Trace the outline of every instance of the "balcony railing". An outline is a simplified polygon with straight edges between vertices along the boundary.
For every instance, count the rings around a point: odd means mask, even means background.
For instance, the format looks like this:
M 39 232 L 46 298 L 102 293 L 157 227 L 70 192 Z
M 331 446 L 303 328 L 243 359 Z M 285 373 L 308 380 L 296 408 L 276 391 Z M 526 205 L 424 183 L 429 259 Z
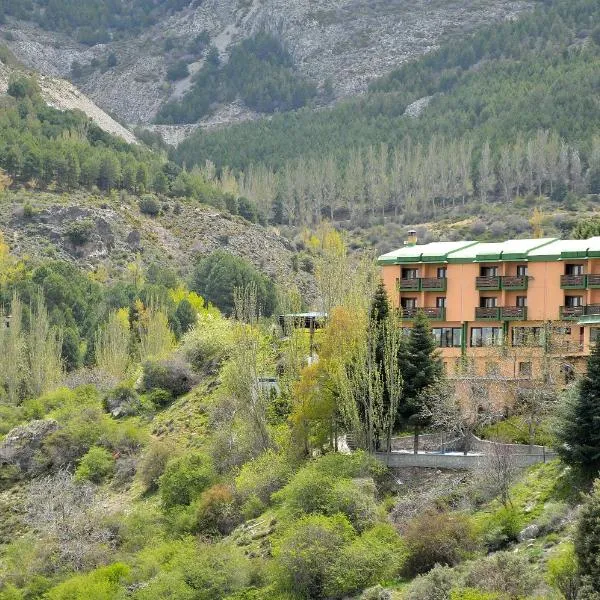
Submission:
M 527 307 L 515 306 L 511 306 L 509 307 L 500 307 L 500 319 L 505 320 L 527 320 Z
M 444 278 L 421 278 L 421 289 L 424 291 L 446 291 L 447 287 L 447 280 Z
M 398 283 L 398 289 L 401 291 L 420 291 L 420 278 L 407 278 L 405 279 L 400 279 Z
M 401 308 L 402 319 L 410 320 L 415 319 L 419 311 L 422 311 L 428 319 L 433 320 L 445 320 L 446 313 L 445 308 L 433 307 L 416 307 L 412 308 Z
M 505 276 L 501 278 L 501 283 L 502 289 L 509 290 L 526 290 L 528 287 L 528 276 Z
M 476 278 L 476 288 L 479 290 L 486 290 L 493 291 L 501 289 L 501 277 L 497 276 L 481 276 Z
M 586 275 L 561 275 L 561 288 L 566 289 L 586 289 Z
M 476 307 L 475 312 L 475 320 L 492 320 L 496 321 L 499 320 L 500 314 L 500 307 Z
M 446 291 L 447 287 L 447 280 L 444 278 L 403 278 L 398 281 L 398 291 Z
M 600 288 L 600 274 L 591 274 L 587 275 L 587 286 L 590 288 Z
M 560 308 L 560 317 L 563 319 L 576 319 L 581 317 L 585 315 L 588 307 L 581 305 L 579 306 L 564 306 Z

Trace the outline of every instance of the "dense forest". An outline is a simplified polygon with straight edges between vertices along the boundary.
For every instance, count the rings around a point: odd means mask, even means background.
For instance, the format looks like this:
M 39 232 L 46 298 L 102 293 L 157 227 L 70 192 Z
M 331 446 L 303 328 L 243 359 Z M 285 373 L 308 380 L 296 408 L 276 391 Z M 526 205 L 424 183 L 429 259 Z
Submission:
M 190 5 L 190 0 L 129 0 L 125 2 L 118 0 L 0 0 L 0 23 L 8 16 L 37 22 L 41 27 L 54 31 L 59 31 L 75 35 L 76 39 L 82 43 L 92 45 L 126 37 L 139 32 L 169 14 Z M 202 0 L 195 0 L 198 5 Z
M 234 47 L 226 65 L 221 65 L 218 52 L 214 47 L 209 50 L 203 67 L 194 77 L 194 85 L 181 100 L 171 101 L 163 106 L 156 117 L 156 122 L 169 124 L 192 123 L 211 113 L 216 105 L 240 98 L 251 109 L 265 113 L 281 112 L 301 108 L 317 94 L 316 86 L 305 79 L 294 71 L 292 57 L 276 38 L 269 34 L 261 32 Z M 177 73 L 173 73 L 171 78 L 178 78 Z M 186 68 L 180 74 L 186 76 Z

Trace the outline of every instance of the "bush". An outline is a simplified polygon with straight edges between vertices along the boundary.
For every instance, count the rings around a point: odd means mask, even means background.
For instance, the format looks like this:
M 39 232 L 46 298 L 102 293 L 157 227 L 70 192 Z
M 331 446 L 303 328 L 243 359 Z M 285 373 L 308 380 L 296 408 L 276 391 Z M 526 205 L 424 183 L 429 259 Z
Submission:
M 296 594 L 299 598 L 316 599 L 324 597 L 329 569 L 339 558 L 341 549 L 354 538 L 354 532 L 348 520 L 342 515 L 327 517 L 319 515 L 312 515 L 301 518 L 282 535 L 274 544 L 273 551 L 275 566 L 275 585 L 281 589 Z
M 182 60 L 170 66 L 167 70 L 167 79 L 172 82 L 183 79 L 189 76 L 189 71 L 187 63 Z
M 457 514 L 427 512 L 410 522 L 404 537 L 407 547 L 408 555 L 405 567 L 406 573 L 410 575 L 422 574 L 430 570 L 436 565 L 452 566 L 458 564 L 467 554 L 475 549 L 475 541 L 471 525 L 467 517 Z
M 211 484 L 215 476 L 213 466 L 210 458 L 203 454 L 193 453 L 185 456 L 173 459 L 167 463 L 164 473 L 159 477 L 159 487 L 163 508 L 167 509 L 181 505 L 188 505 Z
M 149 392 L 153 390 L 165 390 L 171 393 L 176 398 L 189 392 L 194 386 L 197 380 L 186 363 L 176 359 L 156 361 L 146 361 L 143 366 L 142 386 L 143 390 Z
M 214 315 L 202 315 L 196 327 L 183 337 L 183 353 L 197 373 L 214 373 L 218 370 L 219 366 L 228 355 L 233 346 L 233 334 L 231 324 L 228 320 Z
M 143 457 L 138 468 L 138 473 L 147 491 L 153 491 L 158 489 L 160 477 L 164 472 L 168 462 L 175 456 L 176 448 L 172 443 L 166 440 L 155 440 L 148 448 Z
M 108 392 L 103 401 L 104 409 L 114 417 L 131 416 L 139 413 L 141 409 L 141 404 L 139 396 L 136 391 L 127 385 L 122 384 Z
M 563 595 L 566 600 L 577 600 L 579 587 L 579 578 L 577 562 L 573 544 L 568 543 L 560 551 L 548 560 L 547 569 L 547 579 L 549 584 Z
M 163 408 L 168 406 L 174 399 L 173 394 L 169 391 L 161 389 L 153 389 L 148 395 L 148 399 L 153 406 L 159 408 Z
M 115 465 L 115 461 L 111 453 L 104 448 L 94 446 L 83 456 L 75 472 L 75 478 L 78 482 L 87 480 L 97 484 L 102 483 L 103 480 L 114 472 Z
M 151 195 L 145 195 L 140 198 L 138 205 L 141 213 L 151 216 L 157 216 L 160 212 L 161 206 L 157 198 Z
M 466 585 L 481 590 L 506 595 L 512 598 L 518 598 L 528 596 L 539 583 L 539 578 L 525 556 L 509 552 L 499 552 L 476 562 L 471 565 L 465 581 Z
M 411 585 L 406 595 L 406 600 L 449 600 L 451 591 L 456 586 L 456 574 L 450 567 L 437 565 L 428 574 L 419 576 L 415 579 Z
M 50 600 L 103 600 L 107 598 L 113 598 L 118 596 L 121 589 L 121 582 L 129 573 L 129 567 L 121 563 L 116 563 L 109 566 L 100 568 L 87 574 L 75 576 L 67 580 L 48 591 L 44 597 Z
M 83 219 L 81 220 L 75 221 L 69 224 L 66 229 L 66 236 L 74 246 L 80 246 L 85 244 L 91 240 L 92 235 L 96 228 L 94 221 L 90 219 Z
M 204 534 L 213 535 L 217 534 L 226 535 L 232 531 L 239 521 L 239 513 L 236 507 L 231 489 L 227 486 L 222 484 L 217 484 L 203 492 L 196 505 L 197 532 Z
M 484 539 L 486 545 L 490 551 L 496 551 L 505 547 L 510 543 L 517 540 L 518 535 L 522 528 L 522 520 L 518 510 L 511 507 L 502 507 L 490 517 L 486 524 Z

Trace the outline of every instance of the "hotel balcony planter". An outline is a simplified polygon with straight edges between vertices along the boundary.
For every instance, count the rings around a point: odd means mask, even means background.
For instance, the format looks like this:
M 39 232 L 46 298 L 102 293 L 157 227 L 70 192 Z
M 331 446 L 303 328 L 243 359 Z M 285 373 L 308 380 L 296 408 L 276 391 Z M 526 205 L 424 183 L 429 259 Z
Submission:
M 500 310 L 500 318 L 503 320 L 517 320 L 522 321 L 527 320 L 527 308 L 518 306 L 513 306 L 509 307 L 502 307 Z
M 502 278 L 501 284 L 503 290 L 526 290 L 528 287 L 528 276 L 506 276 Z
M 444 278 L 421 278 L 421 289 L 424 291 L 432 291 L 445 292 L 447 289 L 447 280 Z
M 562 275 L 561 278 L 561 289 L 586 289 L 586 275 Z
M 489 320 L 494 321 L 498 321 L 500 316 L 500 308 L 496 307 L 477 307 L 475 310 L 475 321 L 484 321 Z
M 501 277 L 497 276 L 481 276 L 476 278 L 476 289 L 480 290 L 491 291 L 496 291 L 501 289 Z
M 420 278 L 411 278 L 409 279 L 400 279 L 398 283 L 398 291 L 420 291 Z
M 587 275 L 587 284 L 589 288 L 596 289 L 600 288 L 600 275 L 594 274 L 589 274 L 591 275 Z
M 418 307 L 414 308 L 402 308 L 401 311 L 402 318 L 406 320 L 411 320 L 415 319 L 419 311 L 422 311 L 429 320 L 441 321 L 445 320 L 445 308 L 439 308 L 435 307 L 427 308 Z
M 560 315 L 561 319 L 568 320 L 575 320 L 581 317 L 585 314 L 586 306 L 572 306 L 568 307 L 563 305 L 560 310 Z

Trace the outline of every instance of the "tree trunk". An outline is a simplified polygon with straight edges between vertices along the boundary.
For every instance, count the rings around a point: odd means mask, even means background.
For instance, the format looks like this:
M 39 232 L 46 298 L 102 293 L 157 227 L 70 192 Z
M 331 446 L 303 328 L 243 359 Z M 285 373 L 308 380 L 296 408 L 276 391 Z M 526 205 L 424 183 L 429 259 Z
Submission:
M 419 436 L 420 430 L 419 426 L 415 426 L 414 435 L 414 446 L 413 450 L 415 455 L 419 453 Z

